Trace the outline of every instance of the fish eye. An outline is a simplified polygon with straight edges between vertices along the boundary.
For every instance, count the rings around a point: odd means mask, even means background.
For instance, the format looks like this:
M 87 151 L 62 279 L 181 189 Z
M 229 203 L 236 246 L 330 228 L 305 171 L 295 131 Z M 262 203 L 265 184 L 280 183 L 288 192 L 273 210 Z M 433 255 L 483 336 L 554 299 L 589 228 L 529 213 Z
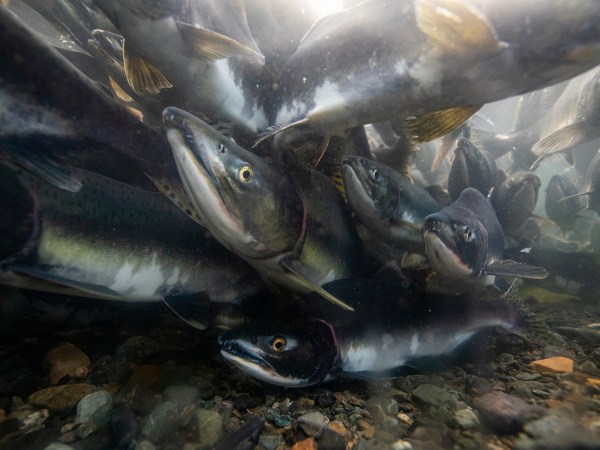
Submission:
M 377 169 L 370 169 L 369 173 L 372 180 L 375 181 L 379 181 L 381 177 L 381 174 L 379 170 Z
M 475 234 L 474 233 L 469 227 L 465 227 L 463 231 L 463 238 L 465 242 L 469 242 L 473 240 L 475 238 Z
M 284 337 L 280 336 L 275 336 L 271 342 L 271 348 L 274 352 L 278 353 L 284 351 L 286 347 L 286 340 Z
M 219 153 L 225 153 L 226 149 L 225 145 L 222 143 L 218 143 L 217 149 Z
M 253 181 L 254 175 L 253 171 L 251 167 L 247 165 L 245 165 L 239 170 L 238 175 L 239 180 L 243 183 L 249 183 Z

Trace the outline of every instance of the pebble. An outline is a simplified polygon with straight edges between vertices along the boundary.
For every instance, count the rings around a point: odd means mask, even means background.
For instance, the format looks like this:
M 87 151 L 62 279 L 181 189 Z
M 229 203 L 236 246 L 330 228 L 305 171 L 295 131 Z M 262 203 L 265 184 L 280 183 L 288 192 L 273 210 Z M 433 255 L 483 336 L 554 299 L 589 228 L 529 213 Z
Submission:
M 524 430 L 530 438 L 524 436 L 516 442 L 515 449 L 520 450 L 532 450 L 536 449 L 553 450 L 588 449 L 593 449 L 600 448 L 600 438 L 594 433 L 586 429 L 579 423 L 569 417 L 562 415 L 549 415 L 538 420 L 533 421 L 524 426 Z
M 197 431 L 196 442 L 202 447 L 209 447 L 213 446 L 217 443 L 223 432 L 223 419 L 220 413 L 213 410 L 203 409 L 197 409 L 194 415 L 194 421 Z
M 54 442 L 44 448 L 44 450 L 75 450 L 74 448 L 66 444 L 57 442 Z
M 534 409 L 520 398 L 500 392 L 492 392 L 483 396 L 475 401 L 479 413 L 482 419 L 494 430 L 501 433 L 513 433 L 519 431 L 528 419 L 534 418 Z
M 536 371 L 541 373 L 545 372 L 558 373 L 569 373 L 573 372 L 573 360 L 569 358 L 559 356 L 557 357 L 549 358 L 532 362 L 531 365 L 532 369 Z
M 398 440 L 392 444 L 392 449 L 395 450 L 412 450 L 413 448 L 412 444 L 410 442 L 403 440 Z
M 308 438 L 295 443 L 291 448 L 291 450 L 317 450 L 318 448 L 315 439 L 311 437 Z
M 180 427 L 184 427 L 188 425 L 191 419 L 196 406 L 196 403 L 200 396 L 200 394 L 197 388 L 189 386 L 173 386 L 166 388 L 162 395 L 163 399 L 174 403 L 177 407 L 180 420 Z
M 142 441 L 136 445 L 135 450 L 155 450 L 156 448 L 152 443 L 146 440 Z
M 266 450 L 275 450 L 282 444 L 283 440 L 280 435 L 261 434 L 258 440 L 259 446 Z
M 119 405 L 114 410 L 110 420 L 110 425 L 114 438 L 115 445 L 117 448 L 128 449 L 136 436 L 138 429 L 137 421 L 130 407 L 126 405 Z
M 77 405 L 77 409 L 75 423 L 82 424 L 92 423 L 97 427 L 107 424 L 112 414 L 113 406 L 112 396 L 107 391 L 96 391 L 82 398 Z
M 213 384 L 207 379 L 203 377 L 193 377 L 188 381 L 197 389 L 199 394 L 199 398 L 203 400 L 208 400 L 215 396 L 216 390 Z
M 586 378 L 586 382 L 590 384 L 595 386 L 600 387 L 600 379 L 592 378 Z
M 383 397 L 375 397 L 368 400 L 365 404 L 365 409 L 367 409 L 376 423 L 381 423 L 386 417 L 391 416 L 395 416 L 399 413 L 398 403 L 393 398 Z
M 50 380 L 51 384 L 55 385 L 65 377 L 71 377 L 80 379 L 84 378 L 88 375 L 91 364 L 90 358 L 77 347 L 71 343 L 67 342 L 62 342 L 47 352 L 44 356 L 43 361 L 45 366 L 48 367 Z
M 322 434 L 317 440 L 317 446 L 319 450 L 345 450 L 347 440 L 343 436 L 336 432 L 330 429 L 325 429 Z
M 439 387 L 431 384 L 421 384 L 412 392 L 413 398 L 418 402 L 428 405 L 439 407 L 447 404 L 452 405 L 458 400 L 455 394 L 450 393 Z
M 179 419 L 177 407 L 173 402 L 165 402 L 156 406 L 146 419 L 142 428 L 142 434 L 153 443 L 159 442 L 163 437 L 172 433 L 176 430 L 179 424 Z
M 80 400 L 97 389 L 92 385 L 86 384 L 69 384 L 48 388 L 35 392 L 28 397 L 28 402 L 35 406 L 47 408 L 52 412 L 59 414 L 67 413 L 74 409 Z
M 319 412 L 313 412 L 300 416 L 297 420 L 298 426 L 303 430 L 305 434 L 311 437 L 319 438 L 322 434 L 326 427 L 329 422 L 328 418 Z
M 472 374 L 468 374 L 465 379 L 465 391 L 469 394 L 476 396 L 481 396 L 491 391 L 492 389 L 491 383 L 483 378 Z
M 316 389 L 314 396 L 314 400 L 317 405 L 322 408 L 327 408 L 335 404 L 336 398 L 331 391 L 324 389 Z
M 453 418 L 453 422 L 458 426 L 463 429 L 471 429 L 479 426 L 479 420 L 475 413 L 474 413 L 472 409 L 467 407 L 468 408 L 460 409 L 454 412 Z

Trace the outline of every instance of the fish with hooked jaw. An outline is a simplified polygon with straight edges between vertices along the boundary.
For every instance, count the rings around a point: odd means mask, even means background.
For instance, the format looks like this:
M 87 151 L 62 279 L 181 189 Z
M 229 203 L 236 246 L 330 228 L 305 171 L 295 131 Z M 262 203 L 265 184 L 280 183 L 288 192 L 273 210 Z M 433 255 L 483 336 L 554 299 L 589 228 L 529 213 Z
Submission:
M 545 269 L 509 260 L 502 259 L 504 248 L 504 233 L 491 204 L 480 192 L 472 188 L 468 188 L 463 191 L 455 202 L 437 212 L 426 217 L 422 229 L 425 246 L 425 254 L 432 268 L 443 277 L 461 282 L 463 289 L 469 289 L 470 285 L 478 285 L 482 286 L 494 284 L 503 290 L 495 276 L 543 279 L 548 275 Z
M 221 335 L 219 341 L 222 357 L 249 375 L 271 384 L 296 388 L 318 384 L 333 378 L 368 379 L 374 380 L 399 376 L 409 367 L 420 368 L 427 367 L 428 359 L 438 358 L 453 351 L 482 330 L 498 327 L 517 333 L 524 317 L 520 310 L 507 302 L 470 294 L 458 300 L 453 297 L 415 294 L 392 283 L 380 282 L 376 283 L 353 280 L 343 280 L 326 287 L 347 300 L 356 309 L 355 313 L 349 313 L 310 298 L 304 300 L 300 311 L 286 305 L 286 309 Z
M 227 248 L 251 264 L 267 281 L 296 293 L 317 292 L 327 299 L 345 307 L 343 303 L 321 288 L 323 284 L 350 276 L 357 244 L 343 200 L 332 181 L 319 172 L 293 171 L 283 173 L 282 168 L 244 149 L 198 118 L 177 108 L 169 107 L 163 113 L 163 120 L 180 175 L 196 211 L 213 236 Z

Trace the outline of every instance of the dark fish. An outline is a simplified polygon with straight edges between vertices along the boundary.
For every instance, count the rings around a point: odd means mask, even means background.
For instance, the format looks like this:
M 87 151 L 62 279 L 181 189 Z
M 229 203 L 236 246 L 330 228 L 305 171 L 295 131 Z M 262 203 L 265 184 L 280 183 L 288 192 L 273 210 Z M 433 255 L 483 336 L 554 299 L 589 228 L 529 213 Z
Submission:
M 416 186 L 407 178 L 390 168 L 380 163 L 356 156 L 347 156 L 343 162 L 343 172 L 344 186 L 348 203 L 358 220 L 367 227 L 376 238 L 382 240 L 396 248 L 419 253 L 423 253 L 423 243 L 421 233 L 421 227 L 426 216 L 440 210 L 442 206 L 431 197 L 428 192 Z
M 349 127 L 393 119 L 408 119 L 407 126 L 413 139 L 423 142 L 444 135 L 465 121 L 482 105 L 567 79 L 593 67 L 599 62 L 598 45 L 600 41 L 600 4 L 592 0 L 553 1 L 527 0 L 508 10 L 502 2 L 449 0 L 420 0 L 408 2 L 369 0 L 322 18 L 314 24 L 284 68 L 279 81 L 281 96 L 273 130 L 260 140 L 276 134 L 275 147 L 282 150 L 301 140 L 304 132 L 322 139 L 314 139 L 315 150 L 322 149 L 328 136 L 335 135 Z
M 577 218 L 577 214 L 584 210 L 583 202 L 580 197 L 575 195 L 579 193 L 576 187 L 566 175 L 553 175 L 548 184 L 546 189 L 545 210 L 548 217 L 559 225 L 563 233 L 574 229 Z
M 540 179 L 536 174 L 529 172 L 517 172 L 506 179 L 494 189 L 491 199 L 492 204 L 504 233 L 512 237 L 518 237 L 526 222 L 531 215 L 536 205 L 538 197 L 538 192 L 541 185 Z
M 205 0 L 194 2 L 179 0 L 167 2 L 158 2 L 151 0 L 130 0 L 115 2 L 108 0 L 94 0 L 113 22 L 124 38 L 123 55 L 126 76 L 132 89 L 140 95 L 154 95 L 165 89 L 175 89 L 183 102 L 175 105 L 205 116 L 213 123 L 225 122 L 237 141 L 248 140 L 268 126 L 267 113 L 262 102 L 261 86 L 264 80 L 264 59 L 250 33 L 245 14 L 244 3 L 236 0 Z
M 208 302 L 228 302 L 259 292 L 262 284 L 253 270 L 241 260 L 235 258 L 213 239 L 205 236 L 205 231 L 181 212 L 160 193 L 141 190 L 95 174 L 72 169 L 83 187 L 76 193 L 63 190 L 26 172 L 14 172 L 1 165 L 1 206 L 9 211 L 0 223 L 3 237 L 0 248 L 1 267 L 0 282 L 13 286 L 96 298 L 126 301 L 163 301 L 188 323 L 204 329 L 208 321 Z
M 457 299 L 452 297 L 417 295 L 396 285 L 382 287 L 382 283 L 361 283 L 346 280 L 332 284 L 331 290 L 350 300 L 356 312 L 351 314 L 343 311 L 319 310 L 320 305 L 306 298 L 303 309 L 279 311 L 270 316 L 220 336 L 219 343 L 223 357 L 249 375 L 269 383 L 287 387 L 303 387 L 317 384 L 333 378 L 378 379 L 399 376 L 406 367 L 423 367 L 423 360 L 437 358 L 448 354 L 482 330 L 498 326 L 516 333 L 523 317 L 521 312 L 503 301 L 474 295 Z
M 458 138 L 454 152 L 454 158 L 448 176 L 448 191 L 452 199 L 456 200 L 463 191 L 465 189 L 469 187 L 476 189 L 487 197 L 496 185 L 497 169 L 495 162 L 486 152 L 481 152 L 469 139 L 463 138 Z
M 502 259 L 504 247 L 504 233 L 491 204 L 480 192 L 472 188 L 466 188 L 454 203 L 436 213 L 426 217 L 422 230 L 425 246 L 425 253 L 432 268 L 441 275 L 447 278 L 463 282 L 465 289 L 471 284 L 484 285 L 494 284 L 496 276 L 502 276 L 539 279 L 547 277 L 547 273 L 543 268 L 525 265 L 514 261 Z
M 575 159 L 573 152 L 580 146 L 600 137 L 600 80 L 600 68 L 595 68 L 570 80 L 564 87 L 548 88 L 532 100 L 532 107 L 522 107 L 528 111 L 519 115 L 528 115 L 529 120 L 519 119 L 519 123 L 529 127 L 517 130 L 509 134 L 496 135 L 488 132 L 475 131 L 478 142 L 496 158 L 510 152 L 523 170 L 535 170 L 543 160 L 554 154 L 561 153 L 572 165 Z M 531 124 L 531 117 L 538 119 Z M 541 105 L 534 111 L 530 111 L 538 105 Z M 521 167 L 529 163 L 531 167 Z
M 177 108 L 166 108 L 163 114 L 167 135 L 184 184 L 197 212 L 213 236 L 226 247 L 256 268 L 263 277 L 277 285 L 298 293 L 314 291 L 331 301 L 344 305 L 320 287 L 325 283 L 349 276 L 352 272 L 353 258 L 357 243 L 350 226 L 348 212 L 334 184 L 321 173 L 301 171 L 284 174 L 280 167 L 244 149 L 201 120 Z
M 87 168 L 130 182 L 140 169 L 154 181 L 156 185 L 183 209 L 192 214 L 178 177 L 176 166 L 169 154 L 169 146 L 164 136 L 146 126 L 104 92 L 100 86 L 87 78 L 55 50 L 38 38 L 7 10 L 0 8 L 0 59 L 6 63 L 0 66 L 0 149 L 21 165 L 66 189 L 76 191 L 82 184 L 69 174 L 68 170 L 57 164 L 57 159 L 64 164 Z M 110 168 L 110 173 L 99 169 L 99 165 Z M 85 163 L 88 158 L 94 162 Z

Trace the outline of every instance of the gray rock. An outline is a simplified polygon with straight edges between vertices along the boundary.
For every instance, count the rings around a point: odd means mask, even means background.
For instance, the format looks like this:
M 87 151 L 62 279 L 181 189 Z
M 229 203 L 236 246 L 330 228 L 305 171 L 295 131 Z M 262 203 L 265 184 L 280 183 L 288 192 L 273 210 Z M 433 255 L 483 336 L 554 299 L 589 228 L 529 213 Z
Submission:
M 414 400 L 423 404 L 439 407 L 446 404 L 453 405 L 457 400 L 457 395 L 448 392 L 437 386 L 429 384 L 420 384 L 412 393 Z
M 137 421 L 133 412 L 127 405 L 120 405 L 115 408 L 112 416 L 110 420 L 110 425 L 114 438 L 114 443 L 117 448 L 124 449 L 129 448 L 135 437 L 138 429 Z
M 44 450 L 75 450 L 74 448 L 66 444 L 55 442 L 44 448 Z
M 92 423 L 97 427 L 103 426 L 109 421 L 113 408 L 113 403 L 111 394 L 106 391 L 98 391 L 87 395 L 81 399 L 77 405 L 77 411 L 75 421 L 78 424 L 83 424 Z
M 197 388 L 189 386 L 170 386 L 163 393 L 163 400 L 170 401 L 176 404 L 178 409 L 178 413 L 180 417 L 180 427 L 184 427 L 188 425 L 190 421 L 196 406 L 196 403 L 200 396 L 200 394 Z
M 146 440 L 144 440 L 136 445 L 135 450 L 155 450 L 156 448 L 152 443 Z
M 297 420 L 298 425 L 304 432 L 306 434 L 315 438 L 319 438 L 322 434 L 324 430 L 329 422 L 328 418 L 322 414 L 318 412 L 313 412 L 300 416 Z
M 179 417 L 177 407 L 173 402 L 165 402 L 156 406 L 154 409 L 145 421 L 142 430 L 142 434 L 146 437 L 153 443 L 157 443 L 165 436 L 174 432 L 177 428 L 179 424 Z
M 459 427 L 463 429 L 469 429 L 477 427 L 479 424 L 479 420 L 476 415 L 471 408 L 466 408 L 457 410 L 454 414 L 453 419 L 453 423 Z
M 213 410 L 203 409 L 197 409 L 194 415 L 194 419 L 197 431 L 196 442 L 202 447 L 211 447 L 217 443 L 223 432 L 223 419 L 220 413 Z
M 398 403 L 393 398 L 383 397 L 375 397 L 368 400 L 365 404 L 365 409 L 367 409 L 373 418 L 374 422 L 380 423 L 388 416 L 396 416 L 399 411 Z
M 540 417 L 542 413 L 539 408 L 530 406 L 521 399 L 517 397 L 500 392 L 491 392 L 477 399 L 475 403 L 481 418 L 494 430 L 501 433 L 514 433 L 520 430 L 527 421 Z
M 492 388 L 491 383 L 483 378 L 472 374 L 466 375 L 465 384 L 465 390 L 468 394 L 476 396 L 481 396 L 491 392 Z
M 536 450 L 540 449 L 550 450 L 595 449 L 600 448 L 600 437 L 584 427 L 572 418 L 561 415 L 552 414 L 524 425 L 524 430 L 530 437 L 522 436 L 516 443 L 515 448 L 518 450 Z
M 259 446 L 265 450 L 275 450 L 283 441 L 282 436 L 278 435 L 260 435 L 258 442 Z
M 94 422 L 86 422 L 78 427 L 76 431 L 76 436 L 80 439 L 85 439 L 95 433 L 98 429 Z
M 208 400 L 214 397 L 216 390 L 214 386 L 208 379 L 201 377 L 193 377 L 189 379 L 189 383 L 195 386 L 199 393 L 199 398 L 203 400 Z
M 346 450 L 346 440 L 338 433 L 334 431 L 329 429 L 325 429 L 320 437 L 317 441 L 317 445 L 319 450 Z

